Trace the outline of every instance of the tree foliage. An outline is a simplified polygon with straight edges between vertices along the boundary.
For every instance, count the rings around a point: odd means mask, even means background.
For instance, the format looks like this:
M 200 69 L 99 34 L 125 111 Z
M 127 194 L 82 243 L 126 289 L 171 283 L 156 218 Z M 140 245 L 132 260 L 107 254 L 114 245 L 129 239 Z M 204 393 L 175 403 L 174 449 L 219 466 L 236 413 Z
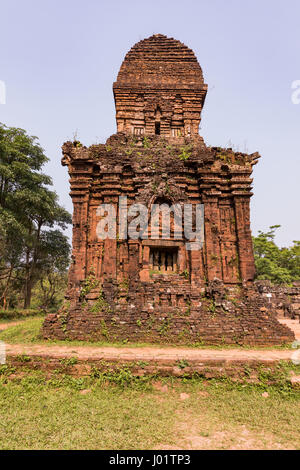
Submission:
M 292 246 L 288 248 L 281 248 L 276 245 L 275 240 L 276 231 L 281 225 L 275 225 L 270 227 L 268 232 L 259 231 L 258 237 L 253 237 L 254 254 L 256 267 L 257 279 L 266 279 L 276 284 L 290 284 L 296 280 L 300 280 L 300 241 L 294 241 Z
M 13 299 L 13 295 L 9 296 L 9 292 L 22 291 L 25 309 L 30 306 L 33 286 L 45 275 L 49 273 L 49 265 L 54 272 L 66 273 L 69 256 L 69 242 L 60 229 L 64 230 L 71 221 L 71 216 L 64 208 L 59 205 L 57 194 L 48 187 L 52 185 L 52 179 L 42 172 L 42 167 L 48 160 L 36 137 L 30 136 L 22 129 L 10 127 L 0 124 L 0 305 L 5 308 L 9 297 Z M 61 249 L 60 253 L 52 246 L 55 239 Z

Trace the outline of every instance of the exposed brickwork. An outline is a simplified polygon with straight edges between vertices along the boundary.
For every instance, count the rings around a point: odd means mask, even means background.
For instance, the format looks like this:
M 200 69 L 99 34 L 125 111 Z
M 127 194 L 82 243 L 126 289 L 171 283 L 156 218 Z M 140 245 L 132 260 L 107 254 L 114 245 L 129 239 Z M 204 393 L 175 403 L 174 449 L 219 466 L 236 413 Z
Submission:
M 198 132 L 201 111 L 203 106 L 207 90 L 207 86 L 204 82 L 201 68 L 192 50 L 180 42 L 161 35 L 155 35 L 136 44 L 128 53 L 125 58 L 113 87 L 116 106 L 117 132 L 124 131 L 130 133 L 140 133 L 152 136 L 155 132 L 155 123 L 160 124 L 160 134 L 167 137 L 192 136 L 198 136 Z
M 259 291 L 266 300 L 267 298 L 268 304 L 273 310 L 277 317 L 281 318 L 286 317 L 293 319 L 298 319 L 300 322 L 300 281 L 295 281 L 292 286 L 273 285 L 268 281 L 256 281 L 256 285 Z
M 44 337 L 91 339 L 104 337 L 129 341 L 141 340 L 180 343 L 198 342 L 219 343 L 274 344 L 293 340 L 293 333 L 267 313 L 264 301 L 252 287 L 255 271 L 250 226 L 249 202 L 251 195 L 252 169 L 260 156 L 256 153 L 250 155 L 226 149 L 207 147 L 198 133 L 198 129 L 207 88 L 204 83 L 201 69 L 193 52 L 180 42 L 161 35 L 155 35 L 136 44 L 126 56 L 114 87 L 118 133 L 110 137 L 105 144 L 84 147 L 78 142 L 68 142 L 63 145 L 63 164 L 68 166 L 73 204 L 73 250 L 66 304 L 58 315 L 48 315 L 43 330 Z M 187 251 L 184 235 L 175 238 L 176 225 L 173 219 L 170 238 L 162 241 L 160 224 L 155 239 L 113 239 L 99 240 L 96 227 L 100 221 L 97 211 L 99 204 L 112 204 L 118 217 L 120 213 L 119 196 L 126 196 L 128 207 L 135 203 L 142 203 L 150 210 L 154 203 L 204 205 L 205 227 L 205 244 L 201 250 Z M 119 221 L 116 230 L 120 233 Z
M 50 353 L 46 355 L 9 355 L 7 359 L 7 366 L 12 369 L 9 375 L 9 368 L 6 372 L 6 380 L 21 378 L 31 370 L 39 370 L 46 374 L 47 379 L 60 377 L 60 373 L 64 378 L 66 374 L 76 377 L 98 377 L 102 374 L 107 374 L 107 380 L 117 378 L 119 372 L 126 371 L 129 383 L 131 376 L 141 377 L 149 376 L 155 379 L 159 377 L 187 377 L 211 379 L 230 379 L 236 382 L 249 383 L 259 383 L 262 379 L 264 384 L 277 384 L 280 379 L 282 384 L 284 375 L 287 383 L 294 381 L 295 387 L 299 387 L 299 376 L 292 375 L 281 366 L 289 359 L 270 358 L 268 352 L 265 353 L 267 359 L 264 359 L 262 353 L 260 358 L 245 357 L 232 359 L 227 356 L 221 357 L 207 358 L 207 354 L 201 354 L 201 349 L 198 359 L 185 354 L 186 350 L 181 355 L 177 349 L 177 354 L 170 353 L 169 357 L 163 357 L 153 354 L 145 358 L 138 354 L 135 359 L 131 358 L 122 358 L 112 354 L 110 358 L 105 359 L 100 355 L 92 357 L 78 357 L 74 354 L 60 357 Z

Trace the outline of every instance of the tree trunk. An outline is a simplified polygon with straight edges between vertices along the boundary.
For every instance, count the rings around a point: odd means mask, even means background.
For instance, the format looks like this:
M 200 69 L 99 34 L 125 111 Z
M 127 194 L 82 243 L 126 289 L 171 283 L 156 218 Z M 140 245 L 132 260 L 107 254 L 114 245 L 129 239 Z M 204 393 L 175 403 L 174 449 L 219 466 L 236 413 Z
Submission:
M 25 288 L 24 305 L 24 309 L 26 309 L 30 308 L 31 303 L 32 289 L 32 280 L 30 276 L 27 280 L 26 278 Z
M 5 287 L 1 297 L 0 305 L 2 302 L 3 309 L 6 310 L 7 304 L 7 300 L 6 296 L 10 281 L 12 276 L 13 268 L 11 265 L 10 268 L 7 279 Z
M 25 270 L 26 274 L 25 277 L 24 296 L 24 309 L 26 309 L 30 307 L 31 299 L 31 291 L 32 285 L 31 278 L 30 259 L 30 251 L 31 250 L 27 249 L 26 254 L 26 259 Z

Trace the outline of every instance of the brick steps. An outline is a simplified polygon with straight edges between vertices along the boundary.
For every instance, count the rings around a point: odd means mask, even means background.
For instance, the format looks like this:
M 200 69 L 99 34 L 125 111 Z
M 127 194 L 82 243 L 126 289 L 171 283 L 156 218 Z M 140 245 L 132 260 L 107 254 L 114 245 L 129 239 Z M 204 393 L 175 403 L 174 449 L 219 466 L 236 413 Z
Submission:
M 282 319 L 278 319 L 279 322 L 284 325 L 291 329 L 294 332 L 296 340 L 300 341 L 300 323 L 298 319 L 292 319 L 284 318 Z
M 7 345 L 7 364 L 15 368 L 13 376 L 24 375 L 23 368 L 44 371 L 50 379 L 52 373 L 61 373 L 79 377 L 108 372 L 118 371 L 125 367 L 133 375 L 141 377 L 145 375 L 171 377 L 192 377 L 195 373 L 206 379 L 222 379 L 226 377 L 238 382 L 256 383 L 260 381 L 260 375 L 263 368 L 269 373 L 269 383 L 276 383 L 276 376 L 279 361 L 291 361 L 291 350 L 222 350 L 165 348 L 93 347 L 25 345 Z

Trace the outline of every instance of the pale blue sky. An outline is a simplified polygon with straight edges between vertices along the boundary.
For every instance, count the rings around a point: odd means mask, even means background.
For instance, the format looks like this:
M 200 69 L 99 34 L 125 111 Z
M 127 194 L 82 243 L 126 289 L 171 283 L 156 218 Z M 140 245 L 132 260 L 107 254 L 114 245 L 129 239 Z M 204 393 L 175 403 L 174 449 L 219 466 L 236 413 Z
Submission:
M 116 129 L 112 85 L 125 54 L 134 43 L 153 34 L 160 33 L 180 40 L 193 49 L 202 67 L 208 90 L 200 131 L 208 145 L 227 146 L 230 141 L 236 149 L 250 152 L 259 151 L 262 157 L 254 171 L 254 196 L 252 200 L 252 230 L 254 234 L 273 224 L 282 224 L 276 240 L 281 245 L 288 245 L 295 239 L 300 239 L 299 195 L 300 177 L 300 105 L 293 105 L 291 99 L 291 83 L 300 79 L 300 26 L 300 0 L 199 0 L 104 1 L 96 0 L 0 0 L 0 79 L 5 81 L 7 89 L 6 105 L 0 105 L 0 121 L 10 126 L 22 127 L 37 137 L 51 160 L 46 169 L 52 177 L 61 203 L 71 211 L 67 170 L 60 165 L 62 143 L 76 135 L 86 145 L 105 141 Z

